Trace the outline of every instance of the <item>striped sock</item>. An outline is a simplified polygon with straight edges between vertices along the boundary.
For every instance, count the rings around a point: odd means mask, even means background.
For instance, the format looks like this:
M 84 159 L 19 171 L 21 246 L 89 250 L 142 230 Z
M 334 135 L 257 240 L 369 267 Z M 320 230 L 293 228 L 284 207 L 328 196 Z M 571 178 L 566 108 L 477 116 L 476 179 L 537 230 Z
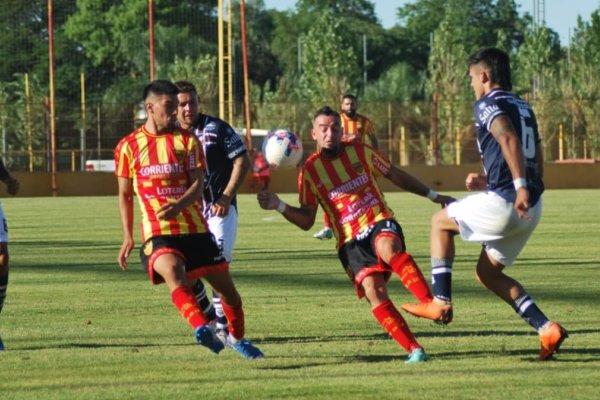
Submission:
M 228 325 L 228 321 L 223 310 L 223 308 L 220 297 L 214 292 L 213 293 L 213 302 L 216 319 L 217 325 L 217 329 L 226 329 Z
M 453 257 L 447 258 L 441 258 L 431 257 L 432 273 L 432 287 L 434 296 L 442 300 L 449 302 L 451 301 L 452 293 L 452 285 L 451 287 Z
M 196 298 L 198 305 L 205 317 L 209 321 L 213 321 L 216 317 L 215 309 L 213 305 L 210 301 L 206 293 L 205 287 L 203 282 L 198 278 L 191 288 Z
M 521 317 L 521 318 L 535 329 L 538 330 L 548 322 L 549 320 L 537 306 L 531 297 L 526 293 L 524 293 L 516 299 L 512 305 L 515 310 Z

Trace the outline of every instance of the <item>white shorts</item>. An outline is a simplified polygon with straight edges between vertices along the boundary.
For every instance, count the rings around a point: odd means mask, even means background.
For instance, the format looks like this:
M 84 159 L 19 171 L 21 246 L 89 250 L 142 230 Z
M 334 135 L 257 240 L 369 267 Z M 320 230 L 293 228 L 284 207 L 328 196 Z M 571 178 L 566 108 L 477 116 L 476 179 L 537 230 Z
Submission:
M 513 264 L 540 220 L 542 209 L 542 199 L 539 200 L 535 207 L 529 209 L 528 214 L 531 218 L 530 222 L 520 218 L 514 209 L 514 205 L 493 192 L 483 192 L 468 196 L 447 206 L 447 213 L 449 217 L 457 222 L 462 239 L 471 242 L 479 242 L 483 244 L 489 256 L 503 265 L 508 266 Z
M 214 236 L 219 246 L 220 247 L 227 262 L 231 262 L 233 250 L 235 244 L 237 232 L 237 224 L 238 216 L 236 206 L 230 206 L 228 215 L 224 217 L 216 216 L 206 216 L 209 229 Z
M 5 218 L 1 203 L 0 204 L 0 243 L 8 243 L 8 231 L 7 222 Z

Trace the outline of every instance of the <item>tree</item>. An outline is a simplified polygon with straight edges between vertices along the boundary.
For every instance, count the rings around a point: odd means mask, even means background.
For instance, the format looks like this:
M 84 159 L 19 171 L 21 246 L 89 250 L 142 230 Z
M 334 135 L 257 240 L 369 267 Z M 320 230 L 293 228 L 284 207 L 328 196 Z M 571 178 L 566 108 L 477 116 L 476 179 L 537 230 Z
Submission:
M 307 33 L 303 40 L 303 56 L 302 63 L 303 71 L 300 80 L 300 96 L 314 103 L 322 102 L 337 105 L 341 95 L 349 89 L 357 74 L 355 66 L 357 64 L 356 57 L 349 42 L 341 33 L 341 21 L 328 14 L 323 14 Z

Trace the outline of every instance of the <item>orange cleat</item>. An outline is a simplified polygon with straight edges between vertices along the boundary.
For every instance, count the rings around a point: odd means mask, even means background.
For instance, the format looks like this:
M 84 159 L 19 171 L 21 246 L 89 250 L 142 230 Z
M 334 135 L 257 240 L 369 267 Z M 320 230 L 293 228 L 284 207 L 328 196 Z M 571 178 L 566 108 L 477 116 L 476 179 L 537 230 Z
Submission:
M 426 318 L 445 325 L 449 324 L 453 318 L 453 313 L 452 304 L 448 302 L 443 303 L 435 301 L 425 303 L 411 304 L 404 304 L 400 307 L 407 312 L 417 317 Z
M 540 329 L 539 333 L 541 345 L 541 348 L 539 356 L 539 360 L 544 361 L 550 359 L 555 352 L 558 352 L 562 343 L 568 336 L 567 331 L 557 323 L 553 322 L 549 322 L 544 327 Z

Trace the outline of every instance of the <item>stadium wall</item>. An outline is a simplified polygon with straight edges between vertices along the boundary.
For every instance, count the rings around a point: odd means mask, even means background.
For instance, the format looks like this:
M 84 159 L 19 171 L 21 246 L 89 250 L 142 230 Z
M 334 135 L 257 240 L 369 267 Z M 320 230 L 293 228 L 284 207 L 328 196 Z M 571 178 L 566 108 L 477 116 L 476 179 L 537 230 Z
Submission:
M 586 162 L 575 162 L 571 163 L 545 163 L 545 181 L 547 189 L 600 189 L 600 163 Z M 116 179 L 112 173 L 102 172 L 58 172 L 57 177 L 57 196 L 100 196 L 117 194 L 117 184 Z M 436 167 L 421 165 L 407 166 L 403 168 L 437 190 L 444 191 L 464 191 L 464 179 L 469 172 L 475 172 L 480 170 L 480 164 L 465 164 L 458 166 L 440 166 Z M 12 174 L 20 181 L 20 188 L 19 197 L 35 197 L 52 196 L 51 174 L 42 172 L 16 172 Z M 280 193 L 296 193 L 298 169 L 291 169 L 282 171 L 272 171 L 270 189 Z M 242 188 L 240 193 L 250 193 L 258 191 L 249 175 Z M 384 191 L 393 191 L 400 190 L 384 178 L 381 182 Z M 8 197 L 5 190 L 0 190 L 0 197 Z

